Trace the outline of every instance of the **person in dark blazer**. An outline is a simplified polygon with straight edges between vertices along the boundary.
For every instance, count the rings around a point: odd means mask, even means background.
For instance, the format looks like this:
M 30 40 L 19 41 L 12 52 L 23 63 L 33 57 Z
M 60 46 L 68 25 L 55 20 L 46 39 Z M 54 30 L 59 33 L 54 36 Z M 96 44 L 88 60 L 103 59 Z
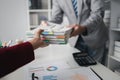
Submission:
M 75 47 L 81 51 L 86 52 L 96 60 L 100 62 L 102 61 L 103 53 L 104 55 L 106 42 L 108 39 L 108 30 L 103 21 L 104 13 L 104 4 L 103 0 L 77 0 L 77 7 L 78 13 L 76 17 L 75 11 L 73 7 L 72 0 L 53 0 L 52 13 L 52 19 L 50 21 L 52 22 L 61 24 L 63 21 L 63 16 L 65 15 L 67 18 L 70 26 L 73 27 L 73 31 L 71 35 L 72 37 L 75 36 L 79 36 L 77 41 L 75 45 Z
M 21 43 L 10 47 L 4 48 L 0 48 L 0 78 L 6 75 L 22 66 L 32 61 L 33 59 L 34 61 L 34 49 L 36 49 L 40 47 L 44 47 L 48 45 L 42 41 L 42 38 L 40 38 L 40 35 L 43 30 L 40 30 L 40 29 L 36 31 L 34 38 L 26 42 Z

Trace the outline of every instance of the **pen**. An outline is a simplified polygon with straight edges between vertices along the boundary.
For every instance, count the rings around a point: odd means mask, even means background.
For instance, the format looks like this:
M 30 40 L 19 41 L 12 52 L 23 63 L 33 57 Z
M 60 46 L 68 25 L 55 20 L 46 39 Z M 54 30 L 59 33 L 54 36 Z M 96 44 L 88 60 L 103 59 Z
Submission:
M 34 79 L 39 80 L 39 77 L 35 76 L 35 72 L 34 74 L 33 72 L 31 78 L 32 76 L 32 80 L 36 80 Z
M 90 69 L 101 79 L 99 80 L 104 80 L 91 68 Z

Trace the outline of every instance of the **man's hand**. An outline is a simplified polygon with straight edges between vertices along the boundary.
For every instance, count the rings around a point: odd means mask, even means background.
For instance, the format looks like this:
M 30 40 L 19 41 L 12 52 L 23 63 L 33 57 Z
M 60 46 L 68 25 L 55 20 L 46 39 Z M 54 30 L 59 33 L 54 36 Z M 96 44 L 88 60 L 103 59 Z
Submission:
M 72 25 L 68 26 L 74 29 L 73 30 L 71 34 L 71 37 L 76 36 L 82 33 L 86 30 L 86 27 L 81 26 L 77 24 Z

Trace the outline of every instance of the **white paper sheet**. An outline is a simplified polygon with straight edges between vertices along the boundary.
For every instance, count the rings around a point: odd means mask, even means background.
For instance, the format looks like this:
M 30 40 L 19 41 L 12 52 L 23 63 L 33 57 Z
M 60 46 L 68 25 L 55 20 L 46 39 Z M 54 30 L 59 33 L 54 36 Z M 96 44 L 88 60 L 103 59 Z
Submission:
M 54 63 L 49 63 L 38 66 L 39 65 L 29 68 L 29 80 L 102 80 L 88 67 L 83 67 L 72 69 L 70 69 L 69 65 L 67 63 L 63 62 L 52 62 Z

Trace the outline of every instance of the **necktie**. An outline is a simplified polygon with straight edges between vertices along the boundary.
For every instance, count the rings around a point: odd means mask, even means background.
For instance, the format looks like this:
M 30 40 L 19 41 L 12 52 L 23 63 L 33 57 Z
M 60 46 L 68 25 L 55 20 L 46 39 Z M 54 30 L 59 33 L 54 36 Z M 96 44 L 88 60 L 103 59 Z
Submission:
M 76 17 L 78 17 L 78 11 L 77 0 L 72 0 L 73 7 Z

